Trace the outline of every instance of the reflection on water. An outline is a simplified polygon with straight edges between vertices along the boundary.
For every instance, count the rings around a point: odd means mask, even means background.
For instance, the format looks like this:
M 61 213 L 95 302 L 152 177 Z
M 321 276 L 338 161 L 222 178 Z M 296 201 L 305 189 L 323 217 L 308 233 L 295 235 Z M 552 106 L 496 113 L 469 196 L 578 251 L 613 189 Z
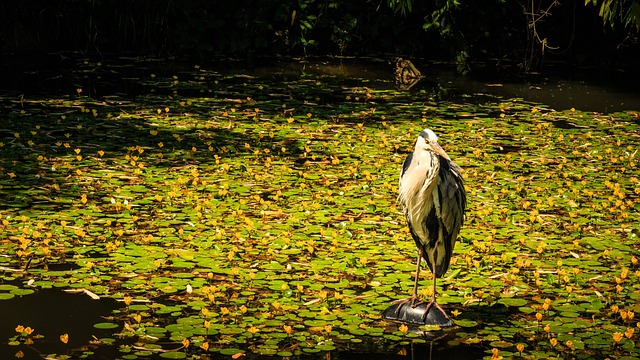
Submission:
M 396 346 L 392 349 L 386 348 L 375 348 L 375 343 L 361 343 L 350 350 L 345 350 L 335 353 L 336 356 L 332 356 L 332 360 L 340 359 L 357 360 L 407 360 L 411 359 L 432 360 L 473 360 L 480 359 L 487 355 L 484 349 L 480 346 L 469 345 L 461 344 L 455 340 L 455 332 L 460 330 L 460 328 L 453 328 L 448 332 L 439 331 L 431 332 L 425 332 L 421 338 L 427 341 L 424 343 L 410 343 L 406 345 Z

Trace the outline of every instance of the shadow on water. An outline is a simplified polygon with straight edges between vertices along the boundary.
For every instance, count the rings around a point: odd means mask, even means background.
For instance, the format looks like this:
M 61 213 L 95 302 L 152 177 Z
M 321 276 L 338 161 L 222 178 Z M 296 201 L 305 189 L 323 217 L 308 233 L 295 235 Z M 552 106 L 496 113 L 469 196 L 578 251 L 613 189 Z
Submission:
M 88 352 L 97 346 L 90 343 L 95 338 L 111 337 L 113 330 L 104 330 L 93 328 L 94 324 L 106 321 L 103 317 L 108 317 L 117 306 L 113 299 L 105 298 L 94 300 L 83 294 L 70 294 L 57 289 L 44 289 L 30 295 L 19 296 L 0 302 L 0 358 L 5 359 L 14 358 L 18 352 L 22 351 L 25 359 L 41 358 L 48 354 L 56 354 L 63 355 L 75 350 L 69 349 L 81 349 Z M 15 338 L 17 334 L 15 329 L 20 325 L 34 329 L 32 334 L 33 344 L 26 344 L 22 340 L 19 345 L 9 345 L 9 339 Z M 117 357 L 117 351 L 108 346 L 100 345 L 100 355 L 96 354 L 95 359 L 108 359 Z M 62 334 L 68 334 L 68 345 L 64 344 L 59 340 Z

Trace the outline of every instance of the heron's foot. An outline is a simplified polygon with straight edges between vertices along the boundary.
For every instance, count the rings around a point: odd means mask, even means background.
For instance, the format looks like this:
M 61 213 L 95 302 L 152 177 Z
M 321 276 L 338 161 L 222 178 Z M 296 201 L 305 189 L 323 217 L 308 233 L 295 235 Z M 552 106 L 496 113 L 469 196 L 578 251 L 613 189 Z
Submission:
M 412 308 L 416 308 L 416 307 L 425 303 L 425 302 L 421 300 L 416 296 L 412 296 L 408 298 L 396 300 L 392 302 L 393 305 L 397 304 L 396 313 L 398 313 L 402 307 L 409 303 L 410 303 Z
M 442 313 L 446 319 L 450 319 L 449 317 L 442 307 L 433 300 L 429 302 L 428 302 L 424 313 L 423 316 L 423 321 L 426 319 L 428 314 L 430 310 L 434 307 Z

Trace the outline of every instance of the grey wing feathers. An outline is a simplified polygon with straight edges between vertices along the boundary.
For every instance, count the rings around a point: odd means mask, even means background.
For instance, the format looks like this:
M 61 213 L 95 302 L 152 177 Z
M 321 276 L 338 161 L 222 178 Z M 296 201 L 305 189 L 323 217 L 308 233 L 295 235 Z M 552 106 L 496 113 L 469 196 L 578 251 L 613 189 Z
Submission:
M 440 180 L 437 185 L 441 209 L 441 217 L 439 221 L 440 230 L 444 241 L 445 254 L 438 255 L 438 259 L 443 259 L 440 261 L 436 260 L 436 266 L 435 273 L 436 277 L 440 277 L 444 275 L 448 269 L 457 237 L 463 222 L 466 203 L 466 195 L 461 175 L 461 170 L 455 163 L 449 162 L 446 166 L 442 167 L 445 171 L 440 171 Z M 429 260 L 427 258 L 428 265 L 432 268 Z
M 441 206 L 442 222 L 447 232 L 451 238 L 451 247 L 455 242 L 458 234 L 463 222 L 466 205 L 466 195 L 462 179 L 460 168 L 454 163 L 450 163 L 450 171 L 441 173 L 441 178 L 438 184 Z

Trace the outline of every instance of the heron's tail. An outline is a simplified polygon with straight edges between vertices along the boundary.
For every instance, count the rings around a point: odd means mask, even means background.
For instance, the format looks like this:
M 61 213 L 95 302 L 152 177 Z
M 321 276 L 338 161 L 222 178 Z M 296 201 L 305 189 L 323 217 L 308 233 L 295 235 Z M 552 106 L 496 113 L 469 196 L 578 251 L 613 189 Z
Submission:
M 423 258 L 426 262 L 431 272 L 434 273 L 437 278 L 442 278 L 447 271 L 449 267 L 451 258 L 451 251 L 447 252 L 446 246 L 437 249 L 439 250 L 435 252 L 433 248 L 429 249 L 428 246 L 424 246 L 422 253 L 423 254 Z M 435 258 L 435 270 L 433 264 L 433 258 Z

